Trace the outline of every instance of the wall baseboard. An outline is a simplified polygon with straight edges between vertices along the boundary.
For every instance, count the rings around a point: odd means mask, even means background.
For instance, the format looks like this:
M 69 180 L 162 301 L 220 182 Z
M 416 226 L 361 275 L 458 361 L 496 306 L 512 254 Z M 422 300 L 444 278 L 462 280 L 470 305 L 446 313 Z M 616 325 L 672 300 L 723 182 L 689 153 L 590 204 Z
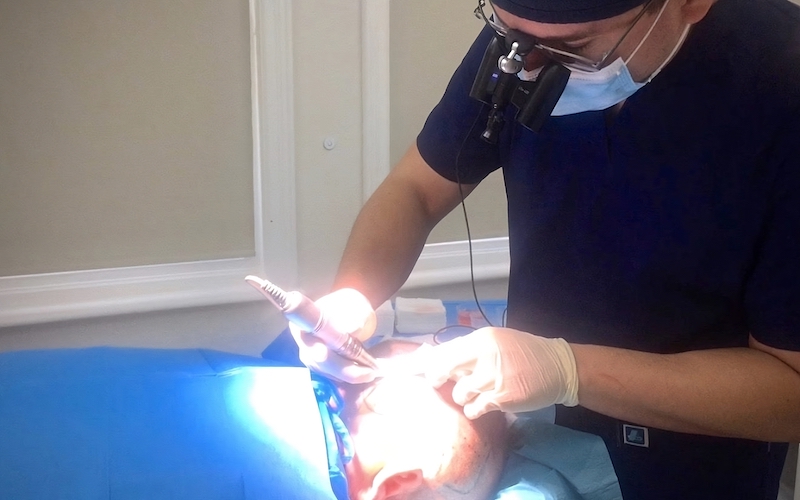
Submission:
M 244 275 L 261 272 L 260 262 L 254 258 L 242 258 L 72 272 L 65 272 L 0 278 L 0 327 L 192 307 L 262 300 L 243 280 Z M 427 244 L 403 289 L 466 283 L 470 282 L 469 244 L 465 241 Z M 509 258 L 507 238 L 493 238 L 472 241 L 475 279 L 481 281 L 508 277 Z
M 427 244 L 410 276 L 401 289 L 435 286 L 463 283 L 467 283 L 471 281 L 469 243 L 464 241 Z M 507 237 L 472 240 L 473 269 L 475 280 L 481 281 L 504 278 L 508 277 L 510 260 Z
M 181 263 L 7 277 L 0 278 L 0 327 L 58 321 L 132 313 L 256 300 L 260 297 L 242 280 L 246 274 L 258 272 L 261 266 L 254 258 Z

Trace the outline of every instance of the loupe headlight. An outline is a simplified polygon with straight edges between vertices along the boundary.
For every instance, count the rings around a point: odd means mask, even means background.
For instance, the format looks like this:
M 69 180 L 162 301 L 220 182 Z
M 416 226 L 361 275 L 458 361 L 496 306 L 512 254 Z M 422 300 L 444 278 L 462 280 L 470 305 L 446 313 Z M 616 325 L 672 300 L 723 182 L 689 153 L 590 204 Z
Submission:
M 538 131 L 550 115 L 564 90 L 570 75 L 570 70 L 556 62 L 551 61 L 543 67 L 535 81 L 522 81 L 516 76 L 523 68 L 523 58 L 536 48 L 536 40 L 529 35 L 515 30 L 510 30 L 503 36 L 494 36 L 488 45 L 470 92 L 470 96 L 491 106 L 486 128 L 482 134 L 482 138 L 492 144 L 496 143 L 505 121 L 504 116 L 506 106 L 510 103 L 519 108 L 515 120 L 534 132 Z

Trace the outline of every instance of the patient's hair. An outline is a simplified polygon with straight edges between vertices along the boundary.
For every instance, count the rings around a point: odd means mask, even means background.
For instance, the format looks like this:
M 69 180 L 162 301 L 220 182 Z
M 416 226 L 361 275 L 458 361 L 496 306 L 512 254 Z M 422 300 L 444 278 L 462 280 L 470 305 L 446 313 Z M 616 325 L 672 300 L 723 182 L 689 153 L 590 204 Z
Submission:
M 490 412 L 474 420 L 470 420 L 463 415 L 463 409 L 452 401 L 452 383 L 448 382 L 437 390 L 441 398 L 459 414 L 458 423 L 457 442 L 453 444 L 453 452 L 436 474 L 435 479 L 429 488 L 427 483 L 410 497 L 415 500 L 443 499 L 480 500 L 494 497 L 495 489 L 505 461 L 507 452 L 507 426 L 505 415 L 500 412 Z M 369 351 L 376 357 L 385 357 L 410 352 L 419 347 L 416 343 L 405 341 L 389 340 L 375 346 Z
M 433 495 L 423 491 L 413 497 L 416 500 L 425 500 L 433 498 L 454 499 L 483 499 L 494 498 L 495 489 L 505 462 L 507 453 L 506 418 L 501 412 L 490 412 L 472 421 L 464 417 L 464 421 L 471 432 L 460 432 L 460 442 L 456 447 L 455 459 L 450 462 L 444 471 L 440 471 L 441 485 Z M 452 384 L 446 384 L 446 390 L 452 390 Z

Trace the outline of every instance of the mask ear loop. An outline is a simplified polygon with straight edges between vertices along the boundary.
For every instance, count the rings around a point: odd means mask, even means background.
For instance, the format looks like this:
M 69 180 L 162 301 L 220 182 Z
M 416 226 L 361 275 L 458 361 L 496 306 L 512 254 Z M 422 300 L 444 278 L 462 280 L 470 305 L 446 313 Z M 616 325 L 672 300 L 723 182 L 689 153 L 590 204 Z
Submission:
M 655 20 L 645 35 L 641 40 L 629 57 L 624 61 L 626 67 L 630 61 L 636 54 L 645 42 L 647 40 L 657 24 L 666 8 L 670 0 L 666 0 L 659 11 L 657 15 Z
M 691 25 L 687 25 L 677 43 L 670 54 L 658 69 L 657 68 L 646 81 L 646 83 L 650 83 L 663 69 L 672 59 L 681 47 L 689 33 Z

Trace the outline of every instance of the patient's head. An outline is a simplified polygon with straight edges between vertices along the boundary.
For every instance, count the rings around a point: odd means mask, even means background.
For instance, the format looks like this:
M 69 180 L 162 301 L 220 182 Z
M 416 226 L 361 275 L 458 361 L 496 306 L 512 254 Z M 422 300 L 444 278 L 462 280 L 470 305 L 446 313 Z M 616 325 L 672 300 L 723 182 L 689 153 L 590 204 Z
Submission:
M 473 421 L 466 418 L 461 407 L 452 402 L 451 396 L 452 386 L 446 384 L 437 391 L 424 378 L 415 376 L 398 376 L 378 380 L 370 384 L 343 387 L 346 408 L 343 417 L 352 435 L 355 447 L 355 458 L 346 466 L 351 498 L 361 500 L 402 499 L 484 499 L 491 496 L 505 460 L 505 418 L 500 412 L 492 412 Z M 392 341 L 380 344 L 370 351 L 377 357 L 386 357 L 415 350 L 417 343 Z

